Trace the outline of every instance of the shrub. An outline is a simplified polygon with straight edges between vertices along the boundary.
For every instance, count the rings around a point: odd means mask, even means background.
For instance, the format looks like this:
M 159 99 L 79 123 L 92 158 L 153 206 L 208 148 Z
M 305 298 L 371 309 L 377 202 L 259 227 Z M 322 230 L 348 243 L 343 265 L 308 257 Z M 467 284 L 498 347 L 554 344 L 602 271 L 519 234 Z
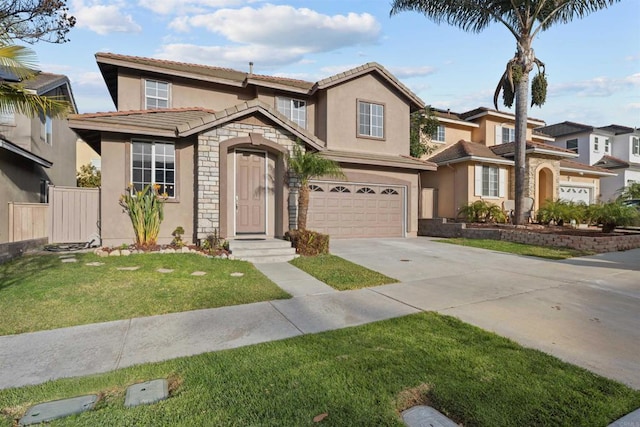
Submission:
M 201 248 L 206 252 L 210 254 L 215 254 L 220 252 L 229 250 L 229 243 L 224 239 L 219 236 L 217 229 L 211 234 L 207 235 L 206 239 L 201 243 Z
M 502 223 L 506 222 L 506 216 L 500 207 L 492 203 L 487 202 L 483 200 L 478 200 L 460 208 L 457 216 L 462 217 L 467 221 L 472 222 L 498 222 Z
M 639 215 L 638 211 L 632 206 L 626 206 L 617 200 L 616 202 L 600 203 L 589 206 L 588 212 L 588 216 L 593 224 L 601 224 L 603 233 L 612 233 L 616 227 L 631 225 L 635 223 L 638 219 Z
M 185 244 L 182 239 L 182 235 L 186 232 L 182 226 L 178 226 L 172 233 L 172 236 L 174 236 L 173 241 L 172 239 L 171 245 L 177 247 L 177 248 L 181 248 L 186 245 Z
M 537 221 L 543 224 L 548 224 L 552 222 L 558 225 L 562 225 L 565 223 L 569 223 L 573 220 L 577 223 L 584 222 L 587 218 L 587 205 L 583 203 L 578 203 L 570 201 L 559 200 L 555 201 L 551 200 L 547 200 L 544 205 L 538 209 L 536 216 Z
M 323 234 L 315 231 L 307 230 L 290 230 L 285 235 L 285 239 L 291 241 L 296 250 L 296 253 L 305 256 L 313 256 L 327 254 L 329 253 L 329 235 Z
M 146 248 L 154 246 L 157 242 L 157 237 L 159 233 L 160 225 L 163 219 L 163 204 L 167 197 L 166 194 L 159 194 L 160 185 L 147 185 L 140 191 L 135 191 L 134 186 L 129 186 L 124 194 L 120 196 L 119 204 L 129 216 L 134 230 L 136 246 Z

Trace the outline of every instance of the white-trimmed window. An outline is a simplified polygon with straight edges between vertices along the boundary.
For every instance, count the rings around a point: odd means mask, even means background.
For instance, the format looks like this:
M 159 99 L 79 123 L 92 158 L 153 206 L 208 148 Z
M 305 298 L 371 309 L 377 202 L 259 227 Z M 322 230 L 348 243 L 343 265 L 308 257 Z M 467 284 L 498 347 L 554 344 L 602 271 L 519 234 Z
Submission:
M 145 80 L 145 109 L 164 109 L 169 108 L 169 83 L 161 81 L 154 80 Z
M 504 197 L 506 188 L 506 169 L 502 169 L 497 166 L 481 165 L 475 165 L 475 195 L 483 197 Z
M 306 101 L 302 100 L 282 97 L 276 97 L 276 106 L 277 110 L 299 126 L 306 129 Z
M 0 125 L 7 126 L 15 126 L 15 113 L 12 109 L 11 111 L 0 111 Z
M 599 139 L 598 137 L 594 137 L 593 150 L 596 153 L 600 151 L 599 143 Z
M 141 191 L 145 186 L 158 184 L 160 193 L 166 193 L 170 199 L 175 197 L 176 174 L 175 161 L 175 147 L 173 143 L 150 141 L 136 141 L 132 141 L 131 164 L 131 181 L 136 191 Z
M 574 151 L 572 152 L 578 153 L 578 139 L 572 139 L 566 141 L 566 149 L 569 150 Z
M 370 103 L 371 102 L 358 101 L 358 135 L 379 138 L 384 138 L 384 106 L 380 104 Z
M 515 128 L 503 127 L 502 128 L 502 142 L 503 144 L 513 142 L 515 141 Z
M 632 137 L 632 153 L 633 155 L 640 156 L 640 138 L 638 137 Z
M 606 154 L 610 154 L 611 152 L 611 146 L 610 139 L 608 138 L 604 140 L 604 151 Z
M 40 137 L 42 141 L 49 145 L 53 145 L 53 121 L 52 117 L 47 114 L 40 113 L 41 129 L 41 133 Z
M 445 142 L 445 126 L 441 125 L 438 125 L 436 129 L 432 135 L 431 136 L 433 141 L 441 142 Z

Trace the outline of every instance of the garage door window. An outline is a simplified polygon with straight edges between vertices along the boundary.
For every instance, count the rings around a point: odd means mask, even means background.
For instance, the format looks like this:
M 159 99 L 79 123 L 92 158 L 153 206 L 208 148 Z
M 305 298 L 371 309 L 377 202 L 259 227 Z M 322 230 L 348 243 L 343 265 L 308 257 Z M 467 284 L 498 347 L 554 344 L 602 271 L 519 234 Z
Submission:
M 350 190 L 347 188 L 343 186 L 336 186 L 331 189 L 330 192 L 337 193 L 350 193 Z
M 398 195 L 398 193 L 395 189 L 387 188 L 382 191 L 381 194 L 388 195 Z
M 309 185 L 309 190 L 313 192 L 321 192 L 325 191 L 319 186 L 314 184 L 310 184 L 312 185 Z
M 372 189 L 368 187 L 362 187 L 357 190 L 356 193 L 361 194 L 375 194 L 375 191 Z

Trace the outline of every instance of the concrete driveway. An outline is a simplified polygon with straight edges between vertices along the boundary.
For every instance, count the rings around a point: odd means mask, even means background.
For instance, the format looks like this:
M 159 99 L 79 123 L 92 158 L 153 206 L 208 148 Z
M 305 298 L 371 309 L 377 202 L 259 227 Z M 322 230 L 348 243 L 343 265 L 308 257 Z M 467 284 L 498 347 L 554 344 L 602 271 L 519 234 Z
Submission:
M 421 310 L 430 310 L 454 316 L 464 321 L 512 339 L 525 346 L 538 349 L 607 377 L 615 379 L 640 390 L 640 249 L 571 259 L 563 261 L 551 261 L 435 242 L 429 238 L 420 237 L 415 239 L 366 239 L 332 240 L 331 253 L 398 279 L 401 283 L 376 287 L 371 290 Z

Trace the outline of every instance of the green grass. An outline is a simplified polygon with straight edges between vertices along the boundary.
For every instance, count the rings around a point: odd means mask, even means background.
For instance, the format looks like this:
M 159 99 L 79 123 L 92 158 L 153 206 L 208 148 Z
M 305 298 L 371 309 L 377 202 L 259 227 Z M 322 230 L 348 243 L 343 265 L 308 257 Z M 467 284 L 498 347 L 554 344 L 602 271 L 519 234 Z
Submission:
M 8 426 L 32 404 L 96 392 L 102 397 L 95 410 L 50 423 L 54 426 L 218 426 L 311 426 L 313 417 L 326 412 L 328 416 L 320 425 L 339 426 L 402 426 L 398 411 L 417 403 L 429 403 L 464 426 L 604 426 L 640 406 L 640 393 L 540 352 L 524 348 L 506 339 L 463 323 L 456 319 L 431 313 L 413 315 L 362 326 L 152 364 L 142 365 L 84 378 L 58 380 L 40 385 L 0 391 L 0 425 Z M 124 409 L 124 393 L 128 385 L 155 378 L 171 378 L 171 397 L 159 404 Z
M 313 257 L 300 257 L 293 260 L 290 263 L 311 275 L 321 281 L 339 290 L 349 290 L 397 282 L 397 280 L 348 261 L 333 255 L 322 255 Z
M 129 318 L 287 298 L 289 296 L 250 264 L 242 261 L 210 259 L 194 254 L 150 254 L 100 258 L 93 254 L 76 254 L 77 263 L 62 263 L 57 255 L 26 256 L 0 266 L 0 335 L 12 334 Z M 118 271 L 117 267 L 140 266 L 138 271 Z M 157 272 L 158 268 L 175 269 L 172 273 L 164 274 Z M 106 264 L 98 267 L 85 266 L 89 262 L 102 262 Z M 190 275 L 196 271 L 204 271 L 206 275 L 198 277 Z M 230 277 L 233 272 L 245 273 L 243 277 Z
M 440 242 L 460 245 L 516 254 L 558 260 L 582 256 L 593 255 L 593 252 L 586 251 L 568 248 L 559 248 L 553 247 L 537 246 L 498 240 L 484 239 L 449 238 L 445 239 L 434 240 Z

